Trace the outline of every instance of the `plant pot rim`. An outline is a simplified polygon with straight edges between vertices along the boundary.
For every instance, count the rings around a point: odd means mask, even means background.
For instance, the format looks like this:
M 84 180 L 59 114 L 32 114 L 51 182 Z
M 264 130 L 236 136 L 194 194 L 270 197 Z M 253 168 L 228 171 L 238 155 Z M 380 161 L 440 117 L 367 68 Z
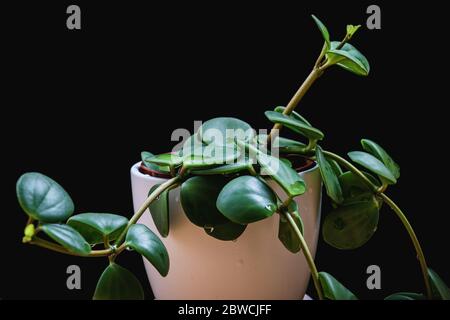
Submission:
M 166 180 L 171 178 L 171 176 L 160 172 L 149 169 L 143 166 L 142 161 L 139 161 L 132 166 L 131 170 L 131 174 L 143 177 L 145 179 L 151 179 L 149 178 L 157 179 Z M 296 170 L 299 174 L 300 173 L 306 174 L 319 169 L 317 162 L 311 160 L 311 163 L 306 164 L 306 165 L 301 167 Z

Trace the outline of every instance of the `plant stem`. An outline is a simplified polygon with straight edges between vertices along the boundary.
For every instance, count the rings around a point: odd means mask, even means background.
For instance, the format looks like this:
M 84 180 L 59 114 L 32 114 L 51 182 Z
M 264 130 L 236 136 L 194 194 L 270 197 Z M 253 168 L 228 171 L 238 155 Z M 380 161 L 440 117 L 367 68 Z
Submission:
M 427 297 L 432 300 L 432 292 L 429 280 L 428 273 L 428 269 L 425 257 L 423 251 L 415 233 L 411 225 L 406 217 L 402 211 L 395 203 L 395 202 L 383 193 L 378 194 L 383 200 L 396 214 L 401 221 L 403 225 L 407 231 L 415 248 L 420 265 L 423 276 L 426 289 Z
M 358 169 L 354 166 L 348 161 L 341 157 L 331 152 L 323 151 L 324 155 L 336 161 L 347 168 L 349 170 L 362 179 L 366 185 L 390 207 L 396 214 L 401 221 L 404 227 L 407 231 L 410 237 L 416 252 L 420 265 L 426 289 L 427 296 L 430 300 L 432 298 L 432 294 L 428 276 L 428 270 L 426 260 L 423 251 L 415 233 L 411 225 L 406 217 L 400 208 L 396 205 L 394 201 L 390 199 L 387 195 L 382 192 L 387 188 L 384 186 L 379 187 L 375 185 Z
M 350 40 L 350 38 L 349 34 L 346 34 L 346 36 L 344 38 L 335 49 L 335 50 L 339 50 L 343 48 L 342 47 Z
M 306 79 L 291 99 L 283 112 L 283 114 L 287 115 L 291 114 L 300 101 L 315 81 L 319 78 L 323 71 L 319 68 L 314 67 L 313 69 Z M 282 125 L 277 123 L 273 127 L 270 132 L 267 138 L 267 144 L 271 141 L 272 136 L 275 135 L 276 130 L 280 130 L 282 127 Z
M 116 249 L 114 253 L 108 256 L 109 261 L 110 263 L 114 262 L 117 257 L 122 251 L 126 249 L 126 245 L 125 243 L 121 243 L 123 244 L 121 245 Z
M 32 223 L 33 223 L 34 219 L 30 216 L 29 216 L 27 221 L 26 226 Z
M 324 42 L 321 52 L 315 63 L 314 67 L 317 68 L 321 67 L 322 61 L 327 51 L 327 44 L 328 43 Z
M 110 247 L 109 238 L 107 235 L 103 237 L 103 240 L 105 249 L 109 249 Z
M 89 254 L 85 256 L 80 254 L 71 252 L 59 245 L 45 240 L 37 237 L 34 237 L 32 241 L 30 241 L 30 244 L 36 245 L 53 251 L 65 254 L 74 256 L 91 257 L 102 257 L 110 255 L 113 251 L 112 249 L 96 250 L 92 250 Z
M 247 168 L 249 172 L 252 176 L 257 176 L 257 173 L 252 164 L 249 164 Z
M 163 183 L 151 193 L 142 205 L 132 217 L 129 221 L 126 227 L 120 235 L 115 242 L 116 246 L 120 244 L 124 238 L 127 233 L 128 229 L 139 220 L 139 219 L 152 202 L 164 191 L 171 186 L 176 183 L 177 183 L 180 178 L 177 176 L 170 179 Z
M 293 198 L 289 196 L 284 202 L 283 200 L 282 207 L 284 208 L 288 208 L 290 203 L 291 203 L 292 200 L 293 202 Z
M 295 232 L 300 242 L 300 245 L 308 265 L 311 272 L 311 276 L 317 293 L 320 300 L 324 299 L 321 285 L 320 284 L 318 271 L 315 264 L 306 242 L 303 236 L 295 222 L 288 212 L 284 212 L 284 214 L 288 220 L 291 226 Z

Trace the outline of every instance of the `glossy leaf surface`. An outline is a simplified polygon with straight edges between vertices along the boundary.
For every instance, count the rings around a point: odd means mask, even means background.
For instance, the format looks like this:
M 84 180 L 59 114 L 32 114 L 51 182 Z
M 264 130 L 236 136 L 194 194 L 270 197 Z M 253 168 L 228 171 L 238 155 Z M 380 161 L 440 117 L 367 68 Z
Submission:
M 91 247 L 81 235 L 78 231 L 68 225 L 62 224 L 43 224 L 41 227 L 43 232 L 45 233 L 56 242 L 71 252 L 84 256 L 89 254 L 91 250 Z
M 275 194 L 266 184 L 256 177 L 250 176 L 241 176 L 229 182 L 220 193 L 217 202 L 217 207 L 223 215 L 235 223 L 246 224 L 258 221 L 264 219 L 273 215 L 277 209 L 277 199 Z
M 111 241 L 116 239 L 124 229 L 128 223 L 128 219 L 122 216 L 108 213 L 83 213 L 74 216 L 69 219 L 67 223 L 69 225 L 75 229 L 85 238 L 88 243 L 93 244 L 103 243 L 105 238 Z
M 128 270 L 115 263 L 111 263 L 104 271 L 98 281 L 94 295 L 92 300 L 144 300 L 144 291 L 138 279 Z
M 339 204 L 343 202 L 344 198 L 343 197 L 341 186 L 340 186 L 338 177 L 335 172 L 333 168 L 325 157 L 320 146 L 316 146 L 316 160 L 318 164 L 321 173 L 322 179 L 326 189 L 328 195 L 334 202 Z
M 34 172 L 22 174 L 17 182 L 16 187 L 17 198 L 21 207 L 30 217 L 43 222 L 52 223 L 65 221 L 67 219 L 74 213 L 74 204 L 68 193 L 54 180 L 42 174 Z
M 319 272 L 319 280 L 321 284 L 323 291 L 324 295 L 327 299 L 334 300 L 357 300 L 357 297 L 349 290 L 343 285 L 335 278 L 331 275 L 325 272 Z
M 149 228 L 144 225 L 140 224 L 135 224 L 130 227 L 127 233 L 126 240 L 125 239 L 126 246 L 131 248 L 135 250 L 142 255 L 157 269 L 160 274 L 164 277 L 168 274 L 169 268 L 169 258 L 168 253 L 164 245 L 161 241 Z
M 356 202 L 346 205 L 340 206 L 327 215 L 324 220 L 322 231 L 323 237 L 326 242 L 332 246 L 339 249 L 353 249 L 363 246 L 373 235 L 377 228 L 379 216 L 379 210 L 378 203 L 374 197 L 370 200 Z

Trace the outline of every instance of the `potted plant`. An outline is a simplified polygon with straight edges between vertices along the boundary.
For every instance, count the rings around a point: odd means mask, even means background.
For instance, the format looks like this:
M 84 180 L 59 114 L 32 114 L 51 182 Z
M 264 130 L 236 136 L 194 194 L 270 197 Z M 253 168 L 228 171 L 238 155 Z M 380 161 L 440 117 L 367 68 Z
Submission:
M 310 275 L 319 299 L 356 299 L 355 295 L 329 273 L 320 272 L 313 261 L 320 223 L 321 180 L 334 209 L 325 215 L 322 225 L 322 236 L 327 243 L 343 251 L 363 246 L 376 231 L 380 208 L 384 203 L 397 215 L 411 238 L 423 276 L 424 293 L 399 292 L 386 299 L 450 299 L 450 290 L 436 273 L 428 268 L 421 246 L 404 213 L 386 193 L 388 187 L 395 184 L 400 175 L 399 167 L 380 145 L 368 139 L 361 140 L 363 151 L 348 152 L 349 160 L 319 146 L 324 134 L 294 110 L 311 85 L 332 66 L 339 66 L 359 76 L 368 76 L 370 64 L 359 51 L 349 43 L 359 26 L 348 25 L 342 41 L 330 41 L 328 30 L 320 20 L 312 16 L 323 36 L 324 44 L 311 72 L 287 106 L 266 111 L 265 115 L 274 125 L 269 134 L 257 133 L 249 124 L 234 118 L 216 118 L 206 122 L 175 151 L 158 155 L 142 152 L 142 161 L 131 168 L 135 214 L 130 218 L 108 213 L 84 213 L 73 215 L 74 205 L 67 192 L 55 181 L 39 173 L 25 173 L 17 181 L 17 194 L 20 205 L 29 216 L 22 241 L 69 255 L 109 258 L 109 264 L 99 279 L 93 299 L 142 299 L 143 292 L 140 282 L 130 271 L 116 263 L 116 259 L 128 248 L 142 255 L 156 298 L 294 299 L 303 297 Z M 277 135 L 283 126 L 299 135 L 299 140 L 286 139 Z M 169 274 L 169 254 L 172 266 Z M 41 234 L 49 237 L 52 241 L 44 239 Z

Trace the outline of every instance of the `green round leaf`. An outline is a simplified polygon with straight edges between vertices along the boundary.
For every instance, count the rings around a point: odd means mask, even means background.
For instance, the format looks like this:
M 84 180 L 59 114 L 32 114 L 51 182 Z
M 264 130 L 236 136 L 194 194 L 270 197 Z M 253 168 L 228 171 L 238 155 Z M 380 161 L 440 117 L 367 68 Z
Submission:
M 354 249 L 362 246 L 369 240 L 376 231 L 379 217 L 379 210 L 378 203 L 372 195 L 372 199 L 368 201 L 357 202 L 338 207 L 325 217 L 322 230 L 323 237 L 325 241 L 332 246 L 339 249 Z
M 56 182 L 43 174 L 33 172 L 31 173 L 27 173 L 22 175 L 17 182 L 16 189 L 17 197 L 20 205 L 25 212 L 34 219 L 47 223 L 51 223 L 64 221 L 72 215 L 74 211 L 74 205 L 72 200 L 66 191 Z
M 104 271 L 98 281 L 93 298 L 95 300 L 144 300 L 144 291 L 138 279 L 128 270 L 115 263 L 111 263 Z
M 281 124 L 285 126 L 295 132 L 305 136 L 310 139 L 316 140 L 320 140 L 324 137 L 323 133 L 319 130 L 308 125 L 303 122 L 298 120 L 293 117 L 288 116 L 278 112 L 272 111 L 266 111 L 265 114 L 268 119 L 272 122 Z
M 339 183 L 338 177 L 336 175 L 335 171 L 328 161 L 325 157 L 320 146 L 316 146 L 316 161 L 317 161 L 328 196 L 336 203 L 340 204 L 344 200 L 341 187 Z
M 312 127 L 311 123 L 298 113 L 297 112 L 293 110 L 293 112 L 292 110 L 289 116 L 291 116 L 290 117 L 302 122 L 306 124 L 307 125 Z M 283 113 L 286 108 L 282 106 L 279 106 L 274 109 L 275 112 Z
M 128 219 L 122 216 L 108 213 L 83 213 L 74 216 L 69 219 L 67 223 L 69 225 L 78 231 L 88 243 L 93 244 L 103 243 L 106 237 L 109 241 L 116 239 L 125 228 L 128 222 Z
M 344 45 L 340 50 L 335 49 L 339 46 L 340 42 L 334 41 L 331 44 L 331 49 L 327 53 L 327 57 L 329 61 L 334 62 L 341 67 L 357 75 L 362 76 L 367 76 L 370 71 L 370 67 L 369 63 L 365 57 L 362 53 L 358 51 L 355 47 L 348 43 L 344 44 Z
M 84 256 L 89 254 L 91 250 L 91 247 L 82 236 L 81 234 L 69 225 L 61 224 L 43 224 L 41 227 L 42 231 L 45 233 L 56 242 L 71 252 Z
M 145 159 L 146 162 L 155 164 L 159 166 L 163 166 L 176 167 L 182 164 L 183 159 L 177 155 L 169 153 L 164 153 L 166 154 L 161 154 L 148 158 Z
M 220 240 L 225 241 L 229 241 L 236 240 L 245 230 L 247 226 L 245 225 L 234 223 L 230 221 L 226 222 L 228 223 L 217 225 L 212 228 L 206 228 L 205 231 L 208 235 Z
M 287 138 L 279 137 L 278 136 L 273 140 L 272 147 L 277 148 L 278 148 L 281 153 L 288 153 L 292 154 L 299 153 L 303 154 L 307 146 L 303 143 L 293 140 Z
M 153 220 L 158 231 L 162 237 L 167 237 L 169 233 L 169 189 L 165 189 L 149 206 L 149 210 L 151 214 Z M 152 194 L 161 184 L 155 184 L 150 190 L 148 194 Z
M 167 166 L 160 166 L 154 163 L 148 161 L 146 160 L 154 157 L 154 154 L 151 153 L 146 151 L 142 151 L 144 152 L 141 152 L 141 158 L 143 165 L 151 170 L 157 171 L 165 173 L 169 173 L 170 171 L 169 167 Z
M 336 279 L 331 275 L 325 272 L 319 272 L 319 280 L 321 284 L 323 291 L 324 295 L 327 299 L 334 300 L 357 300 L 357 297 L 349 290 L 344 286 Z
M 311 15 L 314 21 L 322 34 L 323 37 L 326 43 L 327 48 L 330 48 L 330 36 L 328 30 L 324 24 L 314 15 Z
M 348 39 L 351 39 L 357 31 L 361 26 L 362 25 L 355 25 L 357 26 L 351 25 L 347 25 L 346 27 L 347 35 Z
M 179 150 L 178 155 L 181 157 L 186 157 L 194 153 L 194 151 L 204 146 L 205 146 L 200 137 L 199 133 L 194 133 L 196 134 L 191 135 L 183 144 L 182 148 Z
M 278 183 L 285 191 L 289 196 L 294 197 L 303 194 L 306 190 L 306 186 L 303 180 L 296 171 L 284 162 L 277 158 L 263 153 L 258 151 L 257 156 L 257 160 L 261 167 L 263 175 L 268 175 Z
M 337 177 L 339 177 L 343 172 L 340 166 L 335 160 L 327 158 L 327 160 L 330 166 Z
M 222 189 L 227 183 L 230 180 L 222 176 L 195 176 L 190 178 L 182 184 L 180 194 L 182 207 L 188 218 L 193 224 L 203 228 L 211 228 L 228 222 L 228 219 L 216 208 L 216 201 L 218 196 Z
M 210 168 L 201 170 L 193 170 L 190 172 L 194 175 L 224 175 L 238 173 L 248 169 L 251 165 L 251 163 L 247 160 L 245 161 L 240 161 L 236 163 L 223 165 L 214 168 Z
M 229 182 L 221 191 L 217 199 L 217 207 L 222 214 L 230 220 L 236 223 L 246 224 L 258 221 L 266 218 L 272 216 L 277 209 L 277 198 L 274 192 L 263 182 L 257 178 L 252 176 L 241 176 Z
M 281 158 L 278 160 L 282 162 L 290 168 L 294 167 L 293 166 L 292 163 L 289 159 L 285 158 Z
M 426 296 L 422 294 L 417 293 L 405 292 L 400 292 L 388 296 L 383 300 L 426 300 Z
M 237 139 L 241 140 L 246 142 L 251 140 L 254 136 L 254 131 L 249 124 L 241 120 L 235 118 L 227 117 L 219 117 L 206 121 L 202 126 L 199 132 L 201 137 L 202 141 L 207 144 L 213 144 L 217 145 L 222 146 L 232 143 Z
M 183 166 L 190 169 L 195 169 L 206 168 L 219 165 L 226 164 L 231 164 L 235 162 L 240 156 L 240 152 L 235 144 L 231 144 L 224 146 L 219 146 L 214 144 L 210 144 L 210 145 L 199 148 L 195 150 L 189 155 L 183 158 Z
M 370 154 L 365 152 L 358 151 L 348 152 L 348 155 L 352 161 L 364 167 L 384 179 L 387 183 L 391 184 L 395 184 L 397 181 L 389 169 L 379 160 Z
M 361 194 L 367 192 L 371 191 L 367 185 L 363 182 L 361 178 L 352 172 L 348 171 L 343 173 L 339 176 L 339 181 L 342 188 L 343 193 L 345 197 L 349 197 Z M 366 172 L 362 172 L 371 182 L 377 186 L 380 185 L 379 181 L 372 175 Z
M 24 236 L 30 239 L 31 241 L 31 239 L 35 234 L 35 226 L 31 223 L 27 225 L 24 230 Z
M 449 287 L 445 284 L 441 277 L 434 271 L 430 268 L 428 268 L 428 274 L 430 282 L 433 295 L 433 298 L 443 300 L 450 300 L 450 291 Z
M 127 233 L 125 242 L 126 246 L 131 248 L 135 250 L 142 255 L 157 269 L 160 274 L 164 277 L 168 274 L 169 268 L 169 258 L 168 253 L 164 245 L 161 241 L 149 228 L 144 225 L 140 224 L 135 224 L 130 227 Z
M 360 200 L 362 195 L 367 195 L 369 199 L 372 197 L 373 193 L 369 188 L 362 180 L 361 178 L 352 172 L 349 171 L 344 173 L 339 176 L 339 182 L 341 187 L 344 198 L 344 203 L 349 203 L 354 202 Z M 371 182 L 377 186 L 381 183 L 373 176 L 369 173 L 363 172 L 363 173 Z
M 301 249 L 300 241 L 296 233 L 293 229 L 288 220 L 284 215 L 285 214 L 280 214 L 279 226 L 278 233 L 278 237 L 281 242 L 290 252 L 295 253 L 299 252 Z M 289 213 L 302 234 L 304 233 L 304 226 L 301 217 L 296 209 L 291 211 L 291 213 Z M 295 200 L 291 202 L 296 206 Z
M 381 161 L 390 171 L 397 180 L 400 176 L 400 168 L 398 164 L 394 162 L 394 161 L 390 156 L 381 146 L 374 142 L 370 140 L 366 139 L 362 139 L 361 142 L 363 149 L 367 152 L 371 154 Z

